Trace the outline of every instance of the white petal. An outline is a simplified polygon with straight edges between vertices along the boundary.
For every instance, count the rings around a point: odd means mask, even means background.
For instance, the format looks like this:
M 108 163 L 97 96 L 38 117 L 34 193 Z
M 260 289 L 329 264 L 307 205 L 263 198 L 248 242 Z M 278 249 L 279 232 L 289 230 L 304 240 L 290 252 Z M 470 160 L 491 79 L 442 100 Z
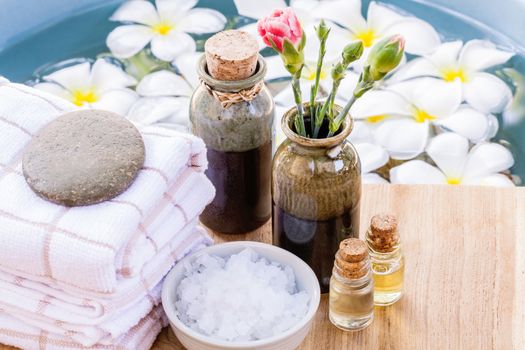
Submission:
M 179 55 L 184 53 L 196 51 L 196 44 L 193 38 L 189 35 L 180 31 L 172 31 L 165 35 L 157 35 L 152 39 L 151 46 L 152 53 L 158 58 L 164 61 L 172 61 Z
M 145 98 L 141 98 L 135 102 L 128 113 L 127 118 L 134 122 L 146 125 L 162 122 L 166 122 L 183 125 L 187 127 L 189 124 L 189 115 L 188 110 L 189 98 L 163 97 L 147 97 Z
M 374 138 L 372 129 L 367 122 L 356 120 L 354 123 L 351 133 L 348 138 L 349 141 L 354 144 L 363 143 L 374 143 Z
M 150 97 L 153 96 L 190 96 L 192 92 L 191 88 L 185 80 L 180 76 L 170 71 L 162 70 L 146 75 L 141 81 L 137 87 L 136 91 L 142 96 Z
M 267 65 L 267 72 L 265 78 L 267 80 L 269 80 L 286 77 L 289 78 L 291 74 L 287 71 L 281 58 L 279 55 L 272 55 L 274 56 L 264 57 Z
M 387 79 L 387 84 L 404 81 L 411 78 L 428 76 L 441 77 L 441 74 L 437 68 L 432 62 L 425 58 L 421 57 L 422 58 L 417 58 L 400 67 L 392 76 Z
M 354 33 L 366 30 L 367 29 L 367 25 L 366 21 L 361 14 L 361 0 L 333 0 L 331 1 L 320 1 L 313 14 L 317 19 L 325 19 L 333 21 L 347 28 Z
M 89 62 L 83 62 L 85 63 L 78 64 L 68 67 L 59 70 L 48 75 L 44 77 L 44 80 L 54 82 L 60 85 L 66 89 L 70 91 L 80 89 L 91 89 L 90 68 L 91 66 Z
M 286 87 L 274 97 L 274 102 L 279 105 L 283 107 L 291 107 L 295 105 L 293 92 L 292 88 L 290 83 L 290 85 Z M 302 101 L 308 101 L 310 97 L 310 87 L 312 82 L 308 80 L 302 79 L 300 81 L 300 85 L 302 93 Z
M 286 136 L 283 131 L 281 126 L 281 122 L 282 118 L 289 108 L 276 105 L 275 108 L 275 114 L 273 130 L 274 136 L 273 134 L 274 140 L 274 152 L 285 139 L 286 141 Z
M 183 76 L 189 82 L 194 90 L 200 83 L 199 78 L 197 71 L 197 67 L 198 61 L 202 54 L 202 52 L 192 52 L 190 53 L 185 53 L 177 57 L 173 63 Z
M 131 106 L 136 100 L 138 96 L 133 90 L 129 89 L 117 89 L 108 91 L 101 95 L 99 100 L 96 102 L 91 104 L 91 108 L 106 110 L 125 116 L 128 112 Z
M 429 54 L 433 52 L 441 43 L 439 35 L 431 25 L 426 22 L 416 18 L 410 17 L 392 23 L 385 31 L 385 35 L 389 35 L 402 34 L 406 41 L 405 48 L 405 52 L 418 55 Z
M 497 117 L 491 114 L 488 117 L 489 126 L 488 127 L 487 133 L 485 137 L 486 140 L 489 140 L 495 137 L 498 132 L 499 128 L 499 121 Z
M 267 47 L 263 40 L 259 34 L 257 28 L 257 22 L 255 22 L 238 28 L 238 30 L 240 30 L 248 33 L 254 37 L 257 41 L 259 45 L 259 50 L 261 50 Z
M 491 74 L 483 72 L 479 72 L 474 75 L 471 80 L 463 84 L 463 92 L 465 100 L 475 108 L 485 113 L 499 113 L 505 108 L 512 98 L 512 92 L 507 84 L 497 77 Z
M 472 40 L 467 42 L 460 53 L 459 60 L 460 65 L 467 68 L 468 70 L 475 71 L 483 70 L 496 65 L 502 64 L 509 60 L 515 53 L 499 50 L 498 50 L 494 44 L 485 40 Z
M 359 143 L 354 145 L 358 153 L 361 163 L 361 170 L 362 174 L 368 173 L 373 171 L 384 166 L 388 162 L 389 158 L 388 152 L 380 146 L 370 143 Z
M 390 182 L 393 184 L 446 184 L 446 178 L 440 170 L 433 166 L 421 160 L 414 160 L 402 164 L 399 166 L 395 167 L 390 170 Z
M 362 174 L 361 177 L 362 183 L 367 184 L 388 184 L 388 181 L 386 180 L 382 177 L 375 173 L 365 173 L 367 174 Z
M 279 8 L 284 8 L 287 6 L 284 0 L 266 0 L 262 1 L 246 0 L 234 0 L 235 5 L 239 14 L 243 16 L 249 17 L 254 19 L 258 19 L 265 16 L 269 15 L 272 10 Z
M 136 0 L 132 0 L 130 1 L 124 2 L 110 18 L 111 21 L 130 22 L 139 23 L 149 25 L 153 25 L 159 21 L 159 17 L 155 8 L 152 3 L 148 1 Z
M 61 97 L 68 100 L 72 102 L 73 98 L 70 92 L 59 85 L 55 83 L 45 82 L 43 83 L 39 83 L 33 86 L 33 88 L 53 94 L 53 95 Z
M 437 124 L 442 126 L 449 130 L 468 138 L 474 142 L 478 142 L 487 138 L 489 131 L 489 119 L 487 115 L 482 113 L 467 106 L 462 106 L 457 111 L 447 118 L 437 121 Z
M 161 20 L 169 22 L 174 22 L 179 19 L 184 17 L 188 11 L 194 7 L 197 4 L 198 0 L 156 0 L 155 3 Z
M 435 52 L 428 56 L 428 59 L 433 63 L 440 69 L 453 68 L 457 67 L 459 53 L 463 45 L 463 41 L 454 41 L 448 42 L 442 44 L 437 48 Z
M 501 145 L 496 143 L 485 143 L 475 146 L 470 152 L 465 166 L 464 177 L 465 179 L 469 179 L 488 176 L 508 169 L 514 165 L 514 159 L 511 152 L 508 149 Z
M 463 174 L 463 171 L 469 149 L 469 143 L 467 139 L 455 133 L 449 132 L 447 133 L 443 133 L 438 135 L 431 140 L 427 148 L 427 153 L 441 170 L 448 178 L 461 179 Z
M 102 93 L 108 90 L 128 87 L 137 84 L 136 79 L 127 74 L 120 68 L 110 63 L 103 59 L 97 59 L 97 60 L 92 67 L 91 72 L 91 81 L 96 90 Z
M 411 84 L 413 87 L 411 100 L 417 108 L 424 111 L 435 118 L 443 118 L 449 116 L 457 110 L 462 100 L 462 95 L 461 84 L 459 80 L 455 80 L 454 82 L 446 82 L 440 79 L 432 78 L 418 78 L 404 84 Z
M 350 111 L 352 116 L 357 119 L 364 119 L 373 116 L 389 116 L 394 114 L 401 115 L 410 116 L 412 112 L 411 104 L 404 98 L 400 95 L 394 92 L 386 90 L 371 90 L 365 94 L 354 103 Z
M 177 29 L 191 33 L 200 34 L 217 32 L 223 29 L 227 21 L 224 15 L 215 10 L 204 8 L 197 8 L 189 11 L 177 24 Z
M 515 187 L 515 185 L 509 177 L 502 174 L 495 174 L 487 176 L 478 178 L 468 179 L 464 182 L 467 185 L 477 185 L 485 186 L 508 187 Z
M 114 56 L 118 58 L 128 58 L 134 55 L 144 48 L 151 40 L 153 36 L 153 31 L 149 27 L 141 25 L 126 25 L 124 26 L 120 26 L 111 31 L 106 40 L 106 43 Z
M 345 78 L 341 81 L 340 85 L 337 92 L 337 97 L 345 101 L 349 101 L 347 100 L 352 96 L 359 79 L 359 75 L 352 71 L 347 71 Z
M 375 132 L 375 137 L 376 143 L 384 147 L 389 153 L 391 158 L 404 160 L 413 158 L 420 154 L 425 148 L 427 142 L 429 130 L 429 126 L 428 122 L 418 123 L 410 119 L 389 119 L 378 126 Z
M 367 17 L 367 21 L 370 28 L 379 33 L 384 34 L 387 28 L 396 22 L 403 19 L 407 18 L 387 7 L 372 1 L 368 8 Z
M 326 24 L 332 28 L 326 44 L 326 54 L 323 62 L 328 62 L 340 59 L 343 48 L 351 41 L 346 30 L 339 28 L 337 25 L 328 23 Z M 307 62 L 317 62 L 319 49 L 319 42 L 316 38 L 314 26 L 318 25 L 318 22 L 303 29 L 307 39 L 307 43 L 305 47 L 304 55 Z

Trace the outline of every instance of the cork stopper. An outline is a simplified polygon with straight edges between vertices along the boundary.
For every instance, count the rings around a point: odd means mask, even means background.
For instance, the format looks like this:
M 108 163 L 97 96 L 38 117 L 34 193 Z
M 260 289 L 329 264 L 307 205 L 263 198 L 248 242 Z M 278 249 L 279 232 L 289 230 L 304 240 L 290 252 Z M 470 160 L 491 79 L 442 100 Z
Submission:
M 245 79 L 253 75 L 257 67 L 258 53 L 259 49 L 257 40 L 252 36 L 245 32 L 237 30 L 227 30 L 214 35 L 205 42 L 205 53 L 208 72 L 214 79 L 232 81 Z
M 369 255 L 367 245 L 362 241 L 355 238 L 350 238 L 342 241 L 335 257 L 335 265 L 338 270 L 338 273 L 343 277 L 349 279 L 357 279 L 363 277 L 368 273 L 370 268 L 369 263 Z
M 391 252 L 398 248 L 400 241 L 400 239 L 397 228 L 397 219 L 394 215 L 384 214 L 379 214 L 372 217 L 370 227 L 367 233 L 367 241 L 369 245 L 374 251 L 381 252 Z

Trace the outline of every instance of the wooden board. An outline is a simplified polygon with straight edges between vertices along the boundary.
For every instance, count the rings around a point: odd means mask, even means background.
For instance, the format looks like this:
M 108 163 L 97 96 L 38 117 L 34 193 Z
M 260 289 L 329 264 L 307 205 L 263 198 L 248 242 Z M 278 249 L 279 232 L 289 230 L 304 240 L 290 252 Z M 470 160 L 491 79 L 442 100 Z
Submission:
M 374 323 L 364 331 L 352 333 L 343 332 L 332 326 L 327 317 L 327 297 L 323 296 L 312 330 L 298 350 L 387 349 L 393 350 L 452 349 L 482 349 L 525 350 L 525 188 L 508 189 L 444 186 L 365 185 L 363 190 L 361 232 L 365 229 L 372 214 L 385 211 L 398 215 L 406 259 L 406 294 L 400 302 L 387 308 L 377 309 Z M 217 242 L 236 240 L 255 240 L 269 243 L 271 239 L 271 227 L 269 223 L 262 228 L 247 235 L 214 235 Z M 170 330 L 165 328 L 152 348 L 156 350 L 180 350 L 184 349 Z M 0 346 L 2 350 L 11 348 Z
M 360 332 L 349 333 L 341 331 L 331 325 L 327 316 L 327 297 L 323 296 L 313 328 L 298 350 L 390 349 L 394 350 L 425 349 L 510 349 L 525 350 L 525 188 L 511 189 L 441 186 L 366 185 L 363 190 L 361 232 L 365 230 L 371 215 L 384 211 L 398 215 L 406 259 L 406 294 L 400 302 L 387 308 L 376 308 L 375 320 L 369 328 Z M 251 234 L 238 236 L 215 235 L 216 241 L 245 240 L 271 241 L 271 225 L 267 225 Z M 184 349 L 170 330 L 164 329 L 153 348 L 157 350 L 180 350 Z

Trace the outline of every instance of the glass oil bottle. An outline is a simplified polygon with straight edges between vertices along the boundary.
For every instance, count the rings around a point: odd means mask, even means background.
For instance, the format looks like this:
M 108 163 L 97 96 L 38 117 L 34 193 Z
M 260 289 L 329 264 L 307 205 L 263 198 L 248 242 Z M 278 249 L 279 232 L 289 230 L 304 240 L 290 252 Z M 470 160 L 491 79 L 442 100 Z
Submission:
M 370 226 L 366 234 L 366 240 L 368 247 L 372 265 L 374 284 L 374 303 L 378 306 L 385 306 L 393 304 L 399 300 L 403 295 L 404 275 L 404 258 L 401 247 L 400 239 L 397 227 L 397 220 L 395 216 L 386 214 L 381 214 L 372 217 Z
M 329 302 L 329 317 L 331 322 L 337 327 L 343 330 L 360 330 L 365 328 L 372 323 L 374 315 L 374 300 L 373 295 L 374 285 L 372 276 L 370 260 L 367 245 L 362 241 L 355 238 L 350 238 L 342 241 L 336 254 L 335 259 L 332 276 L 330 281 Z

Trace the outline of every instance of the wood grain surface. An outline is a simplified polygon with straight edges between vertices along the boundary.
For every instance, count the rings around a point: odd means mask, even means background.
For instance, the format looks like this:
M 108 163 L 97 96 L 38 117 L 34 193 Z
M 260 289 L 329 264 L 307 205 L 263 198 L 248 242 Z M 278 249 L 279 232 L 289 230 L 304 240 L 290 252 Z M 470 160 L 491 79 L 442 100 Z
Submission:
M 298 350 L 387 349 L 391 350 L 454 349 L 482 350 L 486 349 L 525 350 L 525 188 L 507 189 L 448 186 L 435 186 L 365 185 L 363 191 L 361 218 L 361 233 L 365 230 L 371 215 L 385 211 L 397 215 L 406 258 L 406 293 L 402 300 L 390 307 L 376 308 L 374 323 L 364 331 L 349 333 L 341 331 L 331 325 L 327 317 L 327 296 L 323 296 L 312 330 Z M 214 235 L 216 242 L 236 240 L 255 240 L 271 243 L 271 226 L 269 222 L 260 229 L 247 235 Z M 165 328 L 153 346 L 154 350 L 180 350 L 184 349 L 170 330 Z

